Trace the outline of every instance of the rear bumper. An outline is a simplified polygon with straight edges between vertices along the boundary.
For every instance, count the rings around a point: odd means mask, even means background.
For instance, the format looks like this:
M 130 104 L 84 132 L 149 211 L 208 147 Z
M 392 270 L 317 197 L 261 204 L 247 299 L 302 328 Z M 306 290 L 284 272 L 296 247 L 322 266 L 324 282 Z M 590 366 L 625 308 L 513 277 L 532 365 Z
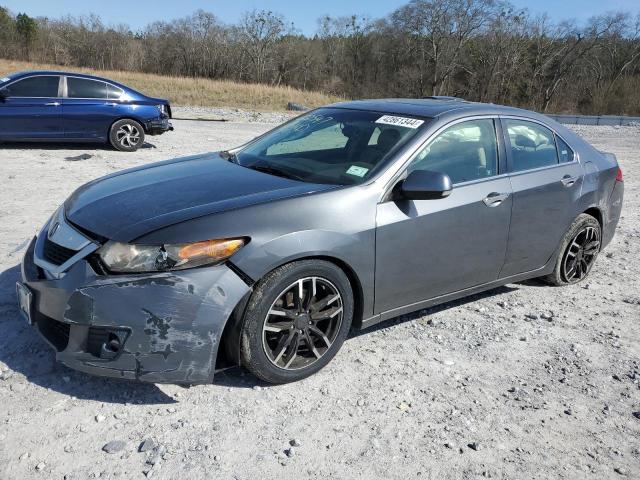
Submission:
M 206 383 L 213 379 L 218 346 L 227 320 L 249 288 L 234 272 L 224 265 L 188 270 L 182 272 L 127 276 L 109 276 L 97 275 L 87 260 L 81 260 L 73 265 L 59 278 L 55 278 L 33 262 L 35 237 L 22 260 L 22 281 L 33 293 L 33 319 L 40 333 L 55 350 L 57 360 L 71 368 L 92 374 L 160 383 Z M 109 346 L 112 341 L 120 347 L 115 350 Z
M 145 125 L 145 130 L 148 135 L 159 135 L 164 133 L 168 131 L 173 131 L 174 129 L 171 123 L 168 118 L 160 118 L 149 121 Z

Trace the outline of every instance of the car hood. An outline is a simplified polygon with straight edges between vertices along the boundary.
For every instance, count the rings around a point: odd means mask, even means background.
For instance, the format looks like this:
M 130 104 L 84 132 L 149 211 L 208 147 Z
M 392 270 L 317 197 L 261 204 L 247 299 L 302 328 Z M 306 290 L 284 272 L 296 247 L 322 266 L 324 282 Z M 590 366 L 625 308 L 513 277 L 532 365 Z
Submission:
M 116 173 L 93 181 L 77 189 L 65 203 L 66 217 L 70 222 L 94 235 L 123 242 L 130 242 L 141 236 L 161 228 L 194 218 L 286 198 L 304 195 L 335 188 L 335 185 L 312 184 L 283 178 L 252 170 L 227 161 L 214 152 L 201 155 L 157 163 Z

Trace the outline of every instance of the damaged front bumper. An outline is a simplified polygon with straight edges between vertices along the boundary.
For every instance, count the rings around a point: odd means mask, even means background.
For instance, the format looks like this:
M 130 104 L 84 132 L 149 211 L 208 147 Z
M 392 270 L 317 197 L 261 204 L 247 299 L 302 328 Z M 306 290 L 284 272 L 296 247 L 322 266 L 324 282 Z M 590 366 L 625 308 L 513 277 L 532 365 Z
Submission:
M 172 272 L 134 275 L 98 275 L 86 259 L 78 260 L 62 274 L 51 274 L 34 263 L 34 252 L 36 241 L 34 237 L 22 261 L 22 281 L 32 293 L 31 318 L 41 334 L 56 351 L 57 360 L 71 368 L 92 374 L 160 383 L 203 383 L 212 382 L 219 343 L 225 325 L 235 307 L 249 291 L 249 286 L 225 265 Z

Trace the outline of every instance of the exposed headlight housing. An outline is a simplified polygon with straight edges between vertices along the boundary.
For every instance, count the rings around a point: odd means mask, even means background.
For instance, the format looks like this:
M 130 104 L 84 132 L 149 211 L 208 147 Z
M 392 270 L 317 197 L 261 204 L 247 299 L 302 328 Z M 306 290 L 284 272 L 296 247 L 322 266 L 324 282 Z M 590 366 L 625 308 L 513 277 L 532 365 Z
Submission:
M 102 261 L 109 271 L 117 273 L 134 273 L 157 272 L 180 270 L 219 263 L 230 257 L 244 246 L 248 240 L 244 238 L 231 238 L 181 244 L 149 245 L 143 245 L 129 244 L 111 241 L 102 246 L 97 252 Z
M 161 105 L 157 105 L 157 107 L 161 115 L 166 115 L 168 114 L 166 105 L 164 104 L 159 104 Z

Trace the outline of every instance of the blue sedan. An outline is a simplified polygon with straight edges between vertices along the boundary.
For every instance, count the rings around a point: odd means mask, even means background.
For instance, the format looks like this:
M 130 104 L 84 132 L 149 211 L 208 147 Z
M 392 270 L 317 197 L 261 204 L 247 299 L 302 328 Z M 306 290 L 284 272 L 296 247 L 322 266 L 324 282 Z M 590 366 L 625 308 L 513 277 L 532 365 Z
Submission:
M 108 142 L 115 148 L 122 151 L 135 151 L 144 144 L 145 135 L 157 135 L 173 129 L 170 122 L 171 110 L 168 100 L 149 97 L 126 86 L 107 79 L 83 74 L 49 71 L 30 71 L 15 73 L 0 79 L 0 141 L 21 141 Z

